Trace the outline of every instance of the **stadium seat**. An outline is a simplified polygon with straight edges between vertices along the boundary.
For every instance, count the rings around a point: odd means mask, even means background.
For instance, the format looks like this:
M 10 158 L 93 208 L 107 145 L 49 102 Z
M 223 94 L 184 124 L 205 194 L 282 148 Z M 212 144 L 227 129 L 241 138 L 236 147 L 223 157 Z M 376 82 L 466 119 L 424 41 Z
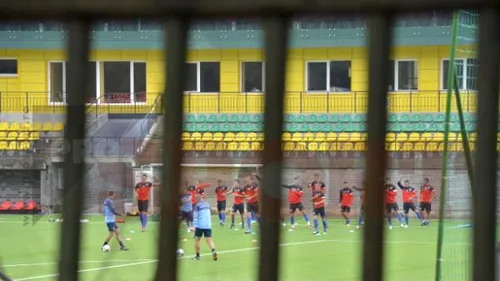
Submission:
M 202 132 L 206 132 L 210 131 L 210 128 L 208 124 L 206 123 L 201 123 L 198 128 L 198 131 Z
M 30 131 L 31 129 L 31 124 L 28 122 L 24 122 L 21 126 L 20 131 Z
M 433 121 L 436 123 L 443 123 L 445 121 L 445 117 L 443 113 L 438 113 L 433 116 Z
M 246 136 L 246 141 L 252 142 L 257 141 L 257 133 L 253 132 L 249 133 Z
M 237 151 L 238 149 L 238 143 L 232 142 L 228 144 L 227 149 L 229 151 Z
M 361 141 L 366 141 L 368 138 L 368 133 L 362 133 L 361 136 Z
M 352 142 L 360 142 L 361 140 L 361 133 L 351 133 L 350 136 L 349 140 Z
M 317 116 L 318 115 L 313 114 L 309 114 L 306 118 L 306 122 L 311 123 L 316 123 L 318 121 Z
M 16 132 L 9 132 L 6 139 L 7 140 L 9 141 L 16 140 L 18 136 L 18 133 Z
M 235 114 L 233 114 L 229 116 L 228 121 L 228 122 L 232 123 L 236 123 L 239 122 L 239 115 Z
M 197 123 L 204 123 L 208 120 L 206 120 L 206 116 L 203 114 L 198 114 L 197 116 L 196 114 L 195 121 Z
M 340 143 L 331 143 L 329 147 L 329 151 L 338 151 L 340 147 Z
M 197 151 L 201 151 L 205 150 L 205 143 L 201 142 L 195 142 L 195 150 Z
M 316 133 L 315 138 L 314 136 L 314 141 L 317 142 L 324 142 L 326 138 L 325 133 Z
M 213 135 L 213 141 L 217 142 L 221 142 L 223 140 L 224 136 L 224 134 L 219 132 L 215 133 Z
M 20 131 L 21 126 L 20 125 L 20 124 L 16 122 L 12 122 L 11 124 L 10 122 L 9 129 L 7 130 L 12 131 L 16 131 L 14 132 Z
M 441 152 L 442 151 L 444 150 L 444 143 L 439 143 L 437 147 L 437 151 Z
M 387 133 L 386 136 L 386 142 L 395 142 L 396 140 L 396 134 L 394 133 Z
M 457 134 L 452 132 L 450 132 L 448 136 L 449 142 L 455 142 L 457 138 Z
M 477 133 L 473 132 L 471 133 L 470 133 L 469 137 L 469 141 L 474 142 L 476 142 L 477 138 Z
M 313 141 L 314 139 L 314 134 L 310 132 L 306 133 L 305 132 L 303 139 L 304 141 L 309 142 Z
M 31 132 L 29 138 L 29 140 L 33 141 L 41 139 L 40 138 L 40 132 Z
M 263 121 L 263 115 L 261 114 L 254 114 L 251 118 L 251 122 L 254 123 L 262 123 Z
M 340 133 L 338 136 L 338 137 L 337 141 L 340 142 L 345 142 L 349 141 L 349 134 L 347 133 Z
M 427 128 L 426 124 L 420 123 L 416 123 L 415 128 L 415 132 L 424 132 L 428 129 Z
M 218 142 L 220 143 L 217 143 L 216 147 L 216 151 L 225 151 L 227 147 L 227 143 L 223 142 Z
M 415 123 L 419 123 L 421 119 L 421 115 L 419 114 L 412 114 L 410 117 L 410 122 Z
M 354 151 L 365 151 L 365 146 L 366 148 L 365 142 L 356 142 L 354 146 Z
M 294 143 L 292 142 L 286 142 L 283 146 L 283 150 L 286 151 L 293 151 L 295 147 Z
M 24 209 L 24 202 L 22 201 L 16 201 L 14 205 L 12 206 L 11 207 L 10 211 L 20 211 Z
M 321 114 L 319 117 L 318 122 L 321 123 L 327 123 L 328 121 L 328 115 L 326 114 Z
M 309 142 L 307 146 L 308 150 L 309 151 L 317 151 L 318 149 L 318 143 L 314 142 L 310 142 L 310 144 Z
M 434 152 L 437 151 L 438 148 L 438 144 L 433 142 L 429 142 L 431 143 L 427 143 L 426 147 L 426 151 Z
M 399 151 L 401 146 L 401 143 L 393 142 L 394 143 L 390 143 L 389 148 L 388 150 L 392 152 L 397 151 Z
M 413 149 L 415 151 L 425 151 L 425 143 L 421 142 L 417 142 L 419 143 L 415 143 Z
M 299 142 L 295 147 L 295 151 L 307 151 L 307 146 L 305 142 Z
M 190 139 L 192 141 L 200 141 L 202 138 L 202 134 L 198 132 L 194 132 L 196 133 L 192 133 Z
M 391 123 L 396 123 L 398 122 L 397 118 L 398 120 L 397 114 L 391 113 L 388 116 L 388 122 Z
M 225 114 L 221 114 L 217 115 L 217 122 L 220 123 L 227 123 L 228 121 L 228 116 Z
M 337 134 L 332 132 L 328 133 L 326 137 L 326 141 L 333 142 L 337 140 Z
M 220 124 L 219 129 L 220 127 L 220 131 L 226 133 L 231 131 L 231 127 L 229 123 L 222 123 L 224 124 Z
M 349 143 L 342 143 L 341 142 L 340 147 L 341 145 L 340 150 L 343 151 L 347 152 L 352 151 L 354 150 L 354 146 L 353 144 L 348 142 Z
M 410 121 L 410 118 L 408 114 L 402 113 L 404 114 L 398 114 L 397 117 L 397 122 L 402 123 L 406 123 Z
M 0 211 L 7 211 L 11 209 L 11 202 L 8 200 L 5 201 L 4 200 L 0 206 Z
M 260 142 L 264 141 L 264 133 L 259 133 L 257 137 L 257 141 L 261 141 Z
M 247 142 L 243 142 L 239 143 L 239 150 L 242 151 L 250 151 L 251 149 L 250 144 Z
M 48 132 L 53 130 L 53 124 L 50 122 L 46 122 L 43 124 L 42 131 L 47 132 Z
M 413 144 L 408 142 L 405 142 L 401 147 L 401 151 L 408 152 L 412 151 L 413 149 Z
M 453 143 L 449 143 L 449 151 L 454 152 L 458 152 L 463 151 L 463 147 L 462 143 L 459 143 L 455 142 Z
M 5 141 L 0 141 L 0 151 L 7 150 L 8 148 L 8 143 Z
M 210 151 L 214 151 L 216 146 L 217 145 L 213 142 L 207 142 L 205 146 L 205 150 Z
M 219 120 L 217 120 L 217 116 L 213 114 L 211 114 L 211 116 L 210 114 L 206 120 L 207 123 L 215 123 Z
M 262 150 L 261 143 L 259 142 L 252 142 L 251 145 L 251 150 L 254 151 L 260 151 Z
M 185 114 L 185 117 L 184 115 L 185 122 L 189 123 L 193 123 L 197 120 L 195 120 L 195 116 L 192 114 Z
M 306 120 L 305 116 L 301 114 L 299 116 L 298 114 L 295 118 L 295 122 L 298 123 L 304 123 Z
M 410 134 L 408 138 L 408 141 L 412 142 L 416 142 L 420 141 L 420 134 L 414 132 Z
M 402 125 L 399 123 L 391 123 L 389 124 L 389 128 L 388 130 L 392 132 L 401 132 L 402 130 Z
M 286 132 L 284 133 L 282 133 L 282 141 L 289 142 L 287 141 L 291 141 L 292 138 L 290 133 Z
M 212 141 L 213 139 L 212 133 L 203 133 L 202 138 L 201 140 L 204 141 Z
M 29 211 L 34 211 L 39 209 L 38 206 L 37 202 L 34 200 L 29 200 L 24 208 L 24 210 Z
M 213 132 L 213 133 L 221 131 L 220 124 L 218 123 L 208 123 L 209 126 L 208 131 Z
M 302 133 L 294 133 L 292 136 L 292 137 L 291 141 L 295 142 L 299 142 L 302 141 Z
M 329 143 L 323 142 L 321 143 L 320 144 L 318 150 L 321 151 L 328 151 L 329 149 Z
M 0 131 L 7 131 L 9 128 L 9 124 L 6 122 L 1 122 L 0 125 Z
M 193 144 L 192 142 L 183 142 L 182 150 L 186 151 L 190 151 L 194 149 Z
M 396 138 L 396 142 L 406 142 L 408 139 L 408 134 L 406 133 L 401 133 L 397 134 Z
M 190 134 L 186 132 L 183 132 L 181 135 L 181 140 L 184 141 L 189 141 L 190 139 Z
M 435 133 L 432 138 L 432 141 L 437 142 L 443 142 L 444 140 L 444 134 L 439 132 L 440 133 Z
M 246 134 L 241 132 L 239 134 L 238 132 L 235 136 L 235 137 L 234 141 L 237 142 L 244 142 L 246 139 Z
M 24 141 L 29 139 L 29 132 L 23 132 L 19 133 L 17 140 Z
M 7 138 L 7 132 L 0 132 L 0 140 L 6 140 Z
M 424 133 L 422 134 L 420 139 L 425 142 L 428 142 L 432 140 L 432 134 L 430 133 Z
M 234 133 L 226 133 L 224 136 L 224 137 L 223 141 L 226 142 L 230 142 L 234 141 L 235 136 Z

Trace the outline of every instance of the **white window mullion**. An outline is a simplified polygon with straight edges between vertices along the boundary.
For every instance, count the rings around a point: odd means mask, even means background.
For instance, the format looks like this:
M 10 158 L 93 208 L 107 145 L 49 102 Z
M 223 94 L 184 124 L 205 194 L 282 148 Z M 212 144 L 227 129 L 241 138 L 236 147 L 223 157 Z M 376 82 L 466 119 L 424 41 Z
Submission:
M 396 61 L 395 59 L 394 64 L 394 82 L 395 91 L 399 91 L 400 86 L 399 83 L 399 61 Z
M 263 93 L 264 91 L 265 93 L 265 63 L 263 60 L 262 65 L 262 89 L 261 87 Z
M 98 104 L 100 104 L 101 95 L 100 90 L 101 89 L 100 85 L 101 81 L 100 76 L 100 62 L 98 61 L 95 62 L 96 72 L 96 97 L 95 97 L 97 105 Z
M 63 103 L 67 103 L 66 94 L 66 62 L 62 62 L 62 80 L 63 86 L 62 84 L 63 94 Z
M 201 77 L 200 68 L 201 62 L 197 62 L 197 92 L 200 92 L 201 90 Z
M 130 102 L 132 105 L 135 101 L 134 83 L 134 63 L 132 60 L 130 63 L 130 98 Z
M 326 91 L 327 93 L 330 92 L 330 63 L 332 62 L 328 61 L 327 61 L 325 65 L 327 71 L 326 72 L 327 77 L 326 82 Z
M 466 89 L 467 81 L 467 74 L 466 69 L 467 71 L 467 67 L 466 65 L 467 61 L 466 59 L 462 59 L 462 66 L 463 64 L 462 69 L 463 73 L 462 78 L 462 88 L 460 89 Z

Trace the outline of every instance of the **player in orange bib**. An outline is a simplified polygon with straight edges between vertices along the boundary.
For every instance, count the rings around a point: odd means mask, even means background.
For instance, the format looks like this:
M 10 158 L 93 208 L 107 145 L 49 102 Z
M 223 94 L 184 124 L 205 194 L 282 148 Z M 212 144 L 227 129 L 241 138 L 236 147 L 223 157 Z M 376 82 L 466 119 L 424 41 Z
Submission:
M 351 209 L 354 199 L 354 191 L 348 186 L 348 182 L 346 180 L 343 184 L 343 188 L 340 191 L 340 193 L 339 202 L 341 206 L 341 213 L 345 220 L 345 224 L 346 226 L 350 226 L 350 213 Z
M 143 174 L 139 183 L 137 183 L 134 189 L 134 194 L 138 201 L 138 207 L 139 215 L 141 223 L 141 228 L 142 232 L 145 232 L 147 224 L 148 216 L 148 211 L 150 192 L 151 188 L 156 185 L 146 179 L 148 178 L 147 174 Z
M 402 219 L 397 202 L 397 198 L 398 192 L 397 188 L 391 183 L 389 178 L 386 178 L 386 182 L 384 185 L 385 190 L 386 194 L 385 200 L 386 206 L 386 210 L 387 218 L 389 225 L 389 229 L 393 229 L 392 218 L 392 214 L 395 213 L 399 222 L 401 227 L 405 227 L 404 226 L 402 222 Z
M 410 185 L 409 180 L 404 180 L 404 185 L 401 183 L 402 179 L 400 179 L 397 184 L 402 191 L 403 201 L 403 207 L 405 222 L 405 228 L 409 228 L 409 215 L 408 217 L 409 210 L 412 210 L 416 215 L 422 225 L 423 225 L 423 221 L 421 216 L 419 212 L 417 210 L 414 203 L 414 199 L 416 198 L 417 194 L 416 189 L 411 186 Z
M 220 178 L 217 182 L 217 185 L 215 189 L 217 204 L 218 215 L 219 217 L 220 222 L 220 226 L 224 226 L 225 220 L 226 200 L 227 194 L 229 190 L 230 189 L 226 186 L 222 184 L 222 180 Z
M 244 189 L 240 185 L 239 179 L 235 179 L 233 183 L 233 187 L 231 191 L 227 194 L 229 195 L 233 195 L 234 196 L 232 208 L 231 213 L 231 224 L 230 229 L 234 229 L 237 230 L 235 227 L 235 215 L 237 212 L 240 214 L 241 220 L 241 226 L 243 230 L 244 228 L 244 200 L 246 196 L 245 193 Z
M 320 216 L 322 220 L 323 228 L 323 234 L 326 235 L 327 233 L 327 224 L 325 208 L 325 195 L 323 191 L 320 186 L 321 185 L 313 185 L 313 197 L 312 195 L 313 207 L 314 230 L 313 234 L 315 235 L 319 235 L 318 216 Z
M 429 178 L 424 178 L 424 181 L 421 187 L 420 192 L 420 210 L 422 214 L 423 218 L 423 222 L 422 226 L 426 226 L 429 225 L 430 214 L 432 209 L 431 207 L 432 203 L 436 196 L 436 190 L 432 185 L 431 187 Z

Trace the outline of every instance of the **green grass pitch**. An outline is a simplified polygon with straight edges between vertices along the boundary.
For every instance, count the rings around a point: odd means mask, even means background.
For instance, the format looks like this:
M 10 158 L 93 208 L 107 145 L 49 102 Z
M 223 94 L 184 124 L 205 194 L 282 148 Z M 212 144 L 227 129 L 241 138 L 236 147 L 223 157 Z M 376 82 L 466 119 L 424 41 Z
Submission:
M 303 220 L 299 218 L 296 230 L 290 233 L 287 228 L 283 228 L 280 266 L 281 280 L 294 281 L 319 280 L 326 279 L 333 280 L 352 281 L 361 279 L 362 243 L 362 232 L 346 227 L 341 220 L 329 220 L 329 231 L 327 235 L 314 236 Z M 82 247 L 80 268 L 81 280 L 114 280 L 118 281 L 137 280 L 152 280 L 156 264 L 158 237 L 158 223 L 150 222 L 146 233 L 140 232 L 140 224 L 137 218 L 128 218 L 127 222 L 119 225 L 130 251 L 126 252 L 118 251 L 117 241 L 111 241 L 111 252 L 105 253 L 99 249 L 108 231 L 101 216 L 92 216 L 89 223 L 82 224 L 83 228 Z M 23 217 L 15 215 L 0 216 L 0 266 L 13 280 L 55 280 L 57 275 L 57 264 L 60 223 L 49 223 L 47 217 L 41 217 L 39 221 L 23 223 Z M 247 235 L 241 230 L 230 230 L 228 226 L 220 227 L 214 216 L 213 236 L 219 256 L 219 261 L 213 261 L 206 243 L 202 242 L 202 257 L 200 261 L 191 260 L 194 250 L 193 235 L 186 232 L 184 225 L 181 229 L 179 247 L 185 251 L 185 256 L 180 261 L 180 280 L 199 281 L 211 280 L 230 281 L 256 280 L 258 263 L 258 235 Z M 420 227 L 418 221 L 412 220 L 412 227 L 405 229 L 398 227 L 386 231 L 385 258 L 385 280 L 400 280 L 411 281 L 434 280 L 437 230 L 437 222 L 433 221 L 429 227 Z M 445 280 L 469 280 L 466 275 L 467 267 L 468 237 L 469 229 L 453 229 L 454 240 L 446 245 L 444 252 L 444 261 L 451 261 L 444 266 Z M 460 222 L 446 222 L 452 227 Z

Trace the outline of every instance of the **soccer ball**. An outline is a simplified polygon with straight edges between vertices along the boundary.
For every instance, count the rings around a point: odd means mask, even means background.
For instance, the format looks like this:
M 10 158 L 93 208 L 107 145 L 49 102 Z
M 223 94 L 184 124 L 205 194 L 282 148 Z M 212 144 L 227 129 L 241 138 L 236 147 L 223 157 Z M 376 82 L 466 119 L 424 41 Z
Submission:
M 179 257 L 179 258 L 184 256 L 184 252 L 183 249 L 178 249 L 177 252 L 177 257 Z
M 111 249 L 109 245 L 105 245 L 102 247 L 102 251 L 105 252 L 109 252 Z

